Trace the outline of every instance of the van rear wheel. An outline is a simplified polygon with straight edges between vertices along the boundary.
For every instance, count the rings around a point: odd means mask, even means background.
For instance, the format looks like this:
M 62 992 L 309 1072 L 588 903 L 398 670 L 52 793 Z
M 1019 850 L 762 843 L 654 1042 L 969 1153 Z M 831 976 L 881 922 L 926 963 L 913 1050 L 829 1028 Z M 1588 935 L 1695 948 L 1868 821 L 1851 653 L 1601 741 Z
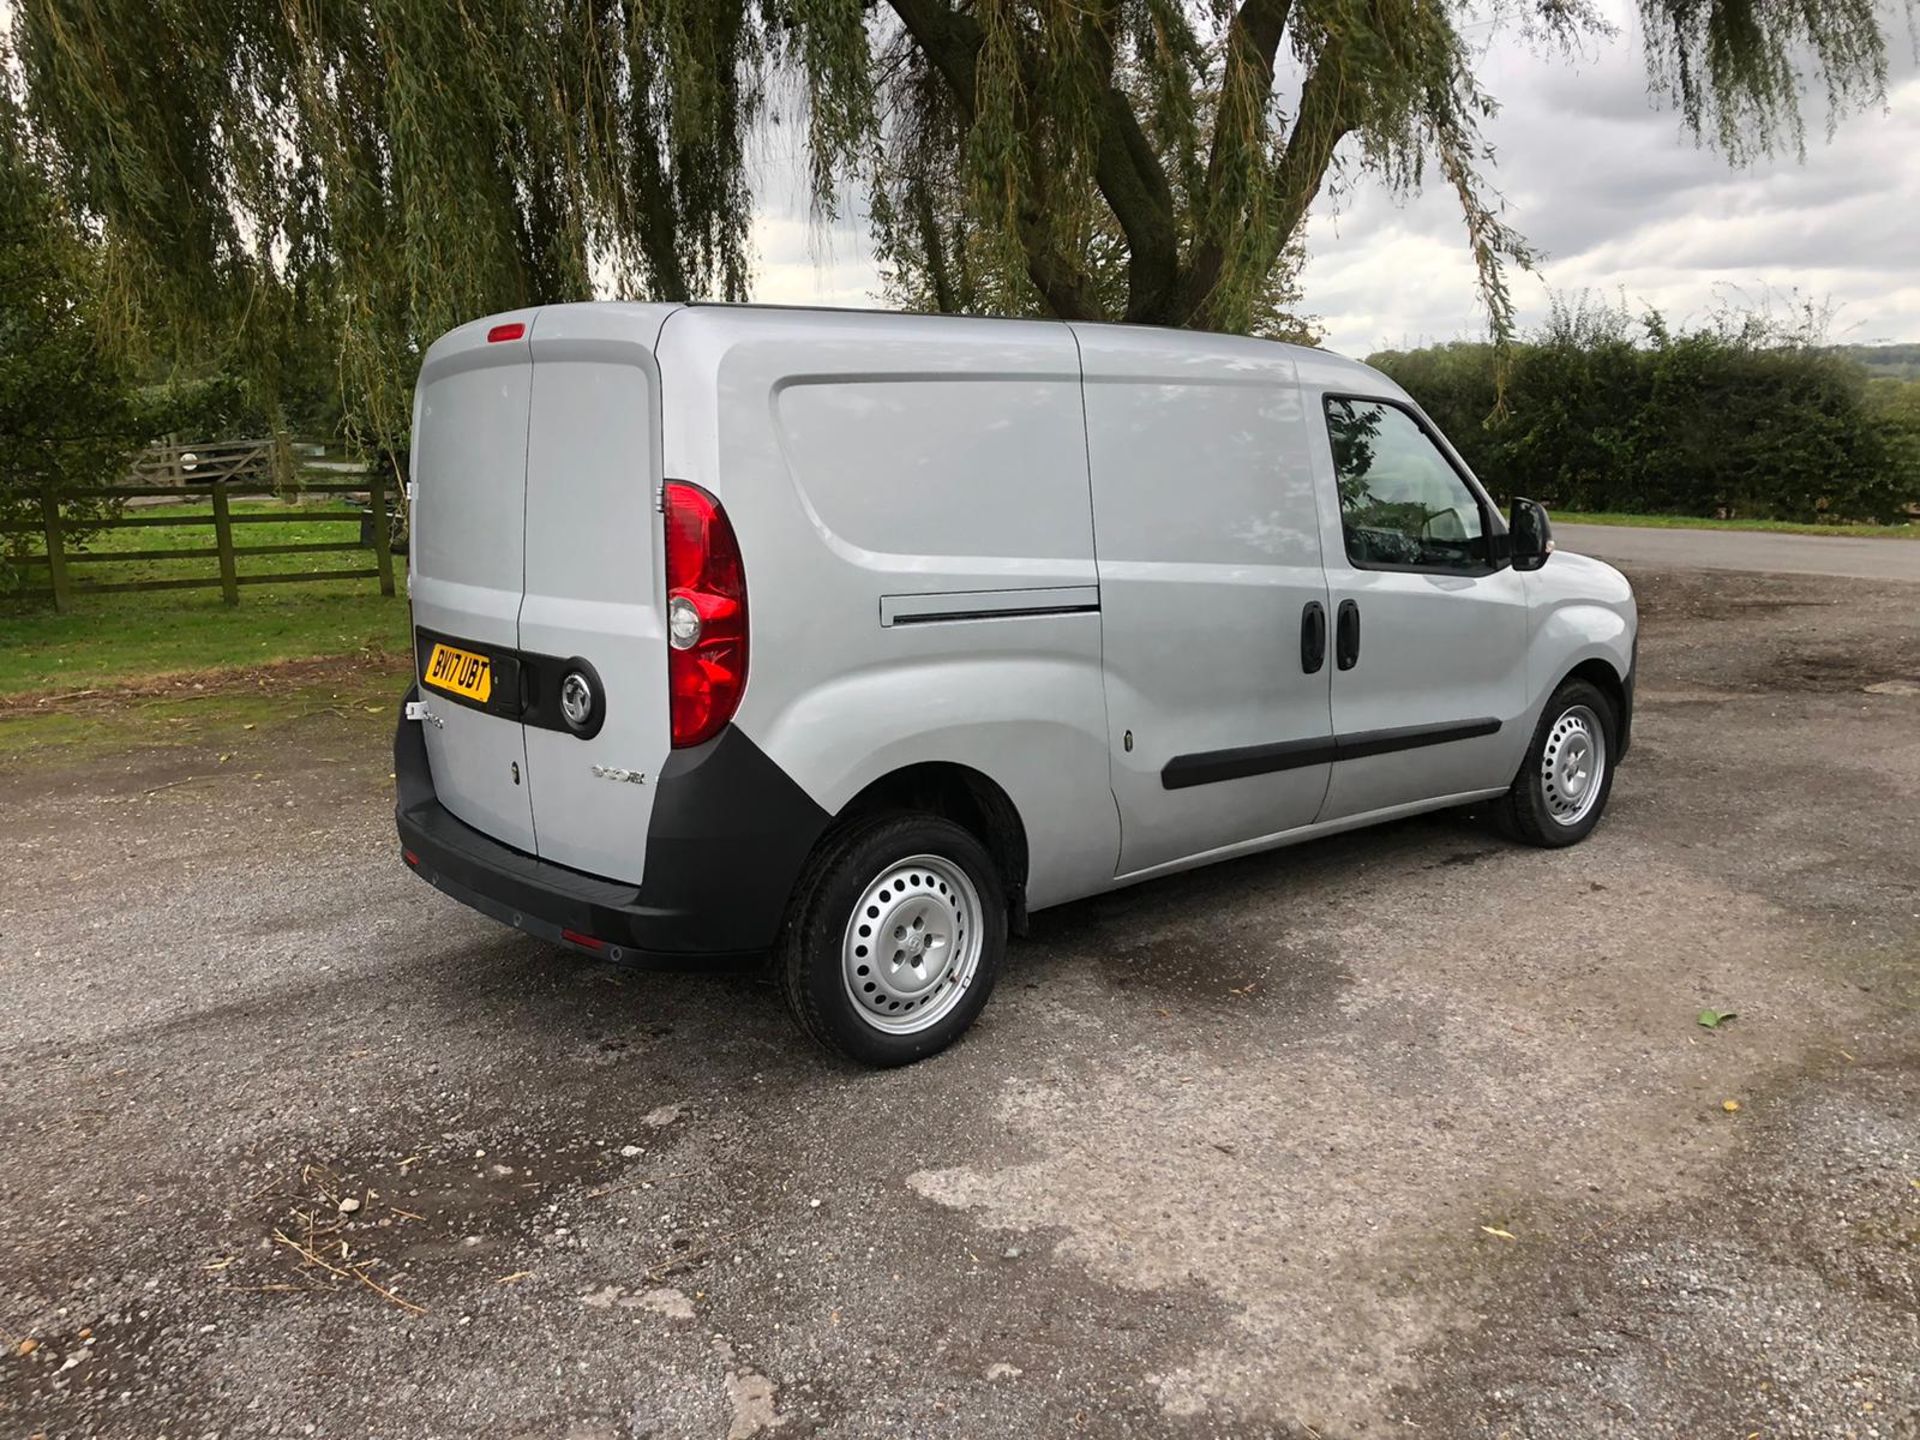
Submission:
M 989 997 L 1004 957 L 1008 918 L 1003 881 L 992 858 L 971 832 L 939 816 L 910 814 L 872 817 L 852 824 L 832 835 L 815 854 L 796 889 L 777 957 L 787 1002 L 800 1026 L 826 1048 L 867 1065 L 897 1067 L 943 1050 L 972 1024 Z
M 1506 829 L 1518 839 L 1541 847 L 1564 847 L 1585 838 L 1599 822 L 1611 791 L 1617 723 L 1611 701 L 1595 686 L 1584 680 L 1567 680 L 1554 693 L 1545 706 L 1528 752 L 1508 794 L 1498 802 L 1498 813 Z

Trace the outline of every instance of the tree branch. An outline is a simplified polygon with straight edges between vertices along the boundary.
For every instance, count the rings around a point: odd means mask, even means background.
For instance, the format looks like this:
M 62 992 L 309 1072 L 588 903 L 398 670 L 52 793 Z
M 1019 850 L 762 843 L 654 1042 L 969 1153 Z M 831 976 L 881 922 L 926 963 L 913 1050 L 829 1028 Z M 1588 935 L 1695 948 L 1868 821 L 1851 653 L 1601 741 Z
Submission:
M 1086 27 L 1103 86 L 1096 117 L 1100 138 L 1095 155 L 1094 180 L 1126 238 L 1129 251 L 1127 321 L 1162 321 L 1178 284 L 1179 243 L 1173 194 L 1164 169 L 1127 96 L 1113 82 L 1115 55 L 1112 24 L 1118 15 L 1118 5 L 1109 3 Z
M 976 115 L 978 60 L 985 39 L 981 27 L 971 16 L 959 12 L 943 0 L 887 0 L 915 42 L 946 83 L 964 125 L 972 125 Z M 1051 310 L 1062 318 L 1085 319 L 1101 318 L 1087 280 L 1047 245 L 1039 214 L 1029 198 L 1024 198 L 1015 221 L 1030 278 Z
M 1346 77 L 1344 47 L 1336 43 L 1325 48 L 1303 85 L 1293 127 L 1286 145 L 1266 182 L 1269 192 L 1268 230 L 1259 253 L 1250 261 L 1263 279 L 1298 229 L 1321 188 L 1338 144 L 1353 128 Z M 1208 249 L 1197 255 L 1183 293 L 1185 313 L 1174 323 L 1189 323 L 1196 314 L 1203 329 L 1215 323 L 1211 315 L 1212 299 L 1224 265 L 1225 251 Z
M 956 11 L 943 0 L 888 0 L 888 4 L 947 84 L 964 123 L 971 124 L 976 114 L 977 61 L 985 36 L 975 19 Z
M 1214 194 L 1223 173 L 1232 123 L 1263 126 L 1265 108 L 1272 95 L 1278 46 L 1286 30 L 1292 0 L 1245 0 L 1229 25 L 1220 104 L 1216 114 L 1207 174 L 1208 195 Z M 1251 76 L 1247 90 L 1242 92 L 1233 85 L 1237 71 Z
M 1226 195 L 1224 182 L 1236 139 L 1256 154 L 1266 127 L 1266 110 L 1272 96 L 1278 48 L 1290 19 L 1291 0 L 1244 0 L 1229 26 L 1221 88 L 1203 194 L 1195 197 L 1199 221 L 1192 259 L 1182 287 L 1179 324 L 1207 306 L 1225 263 L 1229 233 L 1234 225 L 1247 223 L 1246 197 Z
M 1271 257 L 1275 257 L 1295 233 L 1320 190 L 1337 145 L 1354 127 L 1346 106 L 1348 98 L 1343 47 L 1331 45 L 1323 53 L 1302 88 L 1299 109 L 1291 136 L 1273 173 L 1274 202 Z
M 1096 119 L 1100 136 L 1095 155 L 1095 181 L 1126 237 L 1129 253 L 1129 319 L 1158 318 L 1177 283 L 1178 237 L 1172 193 L 1164 172 L 1126 96 L 1112 83 L 1113 51 L 1110 33 L 1096 21 L 1089 26 L 1105 85 Z M 975 120 L 979 54 L 985 39 L 979 23 L 944 0 L 888 0 L 889 5 L 949 88 L 964 123 Z M 1052 311 L 1063 318 L 1104 319 L 1090 281 L 1049 244 L 1039 198 L 1028 196 L 1015 218 L 1030 277 Z
M 931 193 L 925 185 L 916 180 L 908 188 L 907 201 L 922 250 L 925 254 L 929 281 L 933 288 L 935 308 L 941 314 L 958 313 L 958 299 L 948 272 L 944 242 L 934 210 Z

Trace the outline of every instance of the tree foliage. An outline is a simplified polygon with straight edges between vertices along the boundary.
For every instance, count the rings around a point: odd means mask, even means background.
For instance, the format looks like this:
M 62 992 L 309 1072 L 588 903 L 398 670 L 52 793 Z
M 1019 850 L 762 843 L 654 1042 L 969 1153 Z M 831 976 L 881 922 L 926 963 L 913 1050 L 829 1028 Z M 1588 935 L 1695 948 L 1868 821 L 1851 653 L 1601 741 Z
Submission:
M 20 558 L 39 548 L 32 530 L 12 530 L 39 524 L 43 497 L 107 483 L 146 437 L 151 415 L 138 403 L 126 375 L 102 353 L 86 302 L 91 289 L 90 252 L 59 213 L 36 156 L 28 149 L 0 97 L 0 523 L 11 527 L 0 539 L 0 590 L 21 582 Z M 107 508 L 97 499 L 68 507 L 79 534 Z
M 1457 196 L 1496 337 L 1512 329 L 1505 268 L 1532 258 L 1487 185 L 1480 124 L 1493 109 L 1462 35 L 1471 0 L 461 0 L 14 0 L 6 46 L 33 128 L 52 142 L 66 196 L 97 230 L 116 333 L 227 345 L 254 373 L 271 373 L 290 333 L 316 322 L 334 342 L 349 418 L 385 444 L 405 436 L 408 387 L 424 340 L 481 312 L 607 291 L 667 298 L 744 295 L 748 284 L 748 135 L 777 120 L 801 129 L 813 194 L 824 212 L 849 181 L 865 189 L 887 264 L 903 292 L 942 308 L 997 309 L 1246 331 L 1285 311 L 1288 264 L 1310 204 L 1345 172 L 1406 189 L 1434 176 Z M 1871 0 L 1639 0 L 1651 77 L 1697 133 L 1737 157 L 1801 143 L 1800 87 L 1822 88 L 1835 115 L 1884 93 L 1886 44 Z M 1494 0 L 1496 16 L 1551 46 L 1602 28 L 1589 0 Z
M 1575 510 L 1789 519 L 1903 520 L 1920 499 L 1920 388 L 1874 380 L 1807 330 L 1752 314 L 1723 314 L 1692 330 L 1674 331 L 1657 313 L 1635 318 L 1617 306 L 1559 304 L 1542 332 L 1512 347 L 1504 408 L 1492 414 L 1497 362 L 1491 345 L 1463 343 L 1371 357 L 1420 402 L 1496 496 L 1522 495 Z

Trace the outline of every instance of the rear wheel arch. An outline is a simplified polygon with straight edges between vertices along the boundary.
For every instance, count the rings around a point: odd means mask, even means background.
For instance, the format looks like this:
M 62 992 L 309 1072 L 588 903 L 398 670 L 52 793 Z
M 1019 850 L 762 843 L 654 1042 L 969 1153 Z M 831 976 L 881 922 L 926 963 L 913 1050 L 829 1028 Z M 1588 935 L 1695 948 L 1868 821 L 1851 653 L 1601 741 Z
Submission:
M 1010 927 L 1018 934 L 1026 929 L 1026 886 L 1029 869 L 1029 851 L 1025 825 L 1013 801 L 995 780 L 974 768 L 952 762 L 923 762 L 897 769 L 871 782 L 847 803 L 835 818 L 836 827 L 865 817 L 894 812 L 923 813 L 941 816 L 969 831 L 988 851 L 999 870 L 1008 900 Z

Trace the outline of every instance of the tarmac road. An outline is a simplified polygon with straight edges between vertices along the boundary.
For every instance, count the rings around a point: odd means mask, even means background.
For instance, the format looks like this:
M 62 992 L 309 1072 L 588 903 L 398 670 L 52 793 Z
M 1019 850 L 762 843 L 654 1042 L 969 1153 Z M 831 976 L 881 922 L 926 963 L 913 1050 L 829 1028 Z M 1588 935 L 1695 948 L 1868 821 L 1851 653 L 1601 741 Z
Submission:
M 951 1053 L 902 1073 L 870 1074 L 833 1065 L 803 1046 L 768 988 L 748 979 L 631 974 L 544 947 L 452 905 L 403 870 L 391 832 L 383 721 L 323 713 L 250 736 L 232 756 L 165 749 L 0 774 L 0 1432 L 10 1436 L 963 1437 L 1109 1436 L 1482 1437 L 1915 1436 L 1920 1400 L 1920 644 L 1911 589 L 1862 581 L 1637 571 L 1645 623 L 1636 743 L 1601 829 L 1571 852 L 1518 849 L 1471 816 L 1444 815 L 1214 868 L 1038 916 L 977 1031 Z M 1695 1023 L 1703 1006 L 1739 1013 L 1716 1033 Z
M 1920 583 L 1920 542 L 1905 539 L 1814 536 L 1787 533 L 1622 527 L 1554 523 L 1555 540 L 1562 548 L 1603 559 L 1625 568 L 1676 567 Z

